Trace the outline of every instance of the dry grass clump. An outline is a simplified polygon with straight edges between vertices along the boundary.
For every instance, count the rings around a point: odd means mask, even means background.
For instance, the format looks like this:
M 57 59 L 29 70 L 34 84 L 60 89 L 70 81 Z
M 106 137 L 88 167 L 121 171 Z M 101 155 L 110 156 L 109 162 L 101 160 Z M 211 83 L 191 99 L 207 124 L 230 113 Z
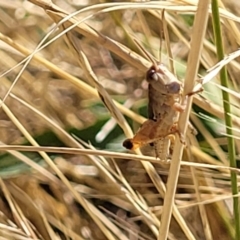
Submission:
M 159 230 L 170 164 L 152 157 L 150 145 L 146 147 L 149 156 L 143 156 L 139 151 L 135 154 L 125 153 L 121 142 L 127 137 L 131 137 L 141 123 L 146 119 L 147 91 L 147 84 L 144 79 L 146 71 L 151 64 L 138 48 L 136 41 L 140 43 L 149 53 L 170 67 L 184 83 L 186 69 L 190 67 L 188 60 L 193 30 L 192 25 L 197 8 L 196 1 L 179 1 L 100 3 L 96 1 L 73 1 L 61 0 L 52 2 L 47 0 L 37 0 L 25 1 L 17 0 L 9 2 L 0 0 L 0 76 L 0 139 L 1 143 L 0 168 L 0 239 L 147 239 L 162 239 Z M 194 96 L 190 119 L 198 132 L 197 136 L 187 132 L 187 147 L 181 160 L 181 169 L 176 192 L 168 239 L 233 239 L 234 229 L 230 172 L 235 171 L 239 174 L 238 169 L 229 168 L 226 136 L 220 84 L 217 74 L 222 66 L 227 64 L 231 89 L 225 89 L 231 97 L 234 136 L 237 153 L 236 159 L 239 153 L 239 70 L 239 15 L 235 1 L 228 2 L 228 9 L 221 3 L 220 14 L 222 22 L 224 44 L 227 57 L 218 65 L 211 69 L 217 62 L 216 51 L 214 44 L 210 9 L 207 30 L 204 39 L 199 44 L 203 43 L 198 74 L 198 79 L 202 78 L 204 85 L 204 92 Z M 162 9 L 169 37 L 163 32 Z M 163 38 L 160 54 L 160 38 Z

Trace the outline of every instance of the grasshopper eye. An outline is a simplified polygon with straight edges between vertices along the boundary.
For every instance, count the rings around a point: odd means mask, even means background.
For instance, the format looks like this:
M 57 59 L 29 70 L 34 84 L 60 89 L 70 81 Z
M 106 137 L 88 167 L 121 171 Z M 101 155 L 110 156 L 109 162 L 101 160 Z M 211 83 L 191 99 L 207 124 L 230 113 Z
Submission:
M 147 72 L 146 76 L 146 80 L 149 82 L 150 81 L 157 81 L 158 79 L 158 75 L 155 69 L 149 69 Z
M 169 93 L 176 94 L 174 93 L 179 93 L 181 88 L 181 85 L 177 82 L 173 82 L 167 85 L 166 86 L 167 89 Z

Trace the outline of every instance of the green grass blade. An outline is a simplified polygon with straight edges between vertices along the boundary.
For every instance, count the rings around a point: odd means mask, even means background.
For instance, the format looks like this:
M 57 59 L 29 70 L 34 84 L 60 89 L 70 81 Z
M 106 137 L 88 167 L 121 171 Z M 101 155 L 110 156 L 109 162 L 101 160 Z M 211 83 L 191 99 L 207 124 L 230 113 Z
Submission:
M 227 136 L 228 147 L 230 166 L 232 167 L 236 167 L 235 150 L 232 127 L 232 119 L 230 114 L 231 112 L 230 100 L 228 92 L 224 91 L 222 91 L 223 101 L 224 110 L 225 114 L 226 130 L 228 137 Z M 223 48 L 221 28 L 220 23 L 218 3 L 218 0 L 212 0 L 212 14 L 214 31 L 216 47 L 217 49 L 217 56 L 219 61 L 223 59 L 224 57 L 224 52 Z M 235 231 L 236 231 L 235 235 L 235 239 L 239 240 L 240 238 L 240 222 L 239 207 L 238 198 L 234 196 L 233 200 L 233 204 L 235 224 Z M 238 194 L 237 181 L 237 177 L 235 172 L 231 172 L 231 179 L 232 193 L 233 195 Z M 220 73 L 220 77 L 222 86 L 228 87 L 228 80 L 226 68 L 224 66 Z

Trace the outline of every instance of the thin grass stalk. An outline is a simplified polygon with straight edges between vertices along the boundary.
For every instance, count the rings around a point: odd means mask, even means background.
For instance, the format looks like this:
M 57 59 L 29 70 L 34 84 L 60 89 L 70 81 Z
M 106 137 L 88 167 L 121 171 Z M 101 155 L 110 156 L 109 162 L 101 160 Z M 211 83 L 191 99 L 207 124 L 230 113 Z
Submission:
M 204 37 L 207 24 L 208 16 L 208 9 L 210 1 L 206 0 L 199 1 L 197 11 L 194 22 L 193 29 L 190 52 L 189 54 L 187 67 L 186 78 L 184 86 L 184 94 L 192 92 L 195 83 L 194 79 L 196 79 L 199 64 L 203 42 Z M 181 160 L 183 152 L 183 146 L 178 139 L 175 144 L 171 163 L 167 185 L 167 190 L 165 196 L 162 215 L 161 219 L 161 223 L 159 231 L 159 236 L 158 240 L 163 240 L 167 239 L 168 235 L 174 200 L 180 170 Z M 192 97 L 189 97 L 185 112 L 180 115 L 179 122 L 179 127 L 181 132 L 185 135 L 187 130 L 187 124 L 188 122 L 192 104 Z
M 153 157 L 126 153 L 119 153 L 117 152 L 100 150 L 84 149 L 64 147 L 51 147 L 33 146 L 11 145 L 6 145 L 0 144 L 0 151 L 8 151 L 13 150 L 25 152 L 33 152 L 40 151 L 49 153 L 70 154 L 75 154 L 88 155 L 110 157 L 110 158 L 131 160 L 136 161 L 145 161 L 157 164 L 159 164 L 159 160 Z M 204 161 L 209 163 L 198 163 L 183 161 L 180 162 L 181 166 L 185 166 L 198 168 L 202 168 L 218 170 L 224 173 L 229 173 L 229 171 L 233 171 L 239 174 L 240 170 L 235 168 L 228 167 L 223 165 L 219 162 L 213 160 L 215 159 L 210 157 L 205 153 L 202 152 L 196 147 L 191 146 L 191 151 L 194 157 L 199 157 Z M 169 163 L 165 161 L 161 161 L 162 164 L 168 165 Z
M 236 158 L 235 147 L 232 128 L 232 122 L 231 111 L 230 98 L 228 92 L 223 90 L 222 93 L 225 118 L 227 137 L 230 166 L 236 168 Z M 220 62 L 224 57 L 224 53 L 222 39 L 222 35 L 221 30 L 219 13 L 218 2 L 217 0 L 212 0 L 212 17 L 214 32 L 215 42 L 217 50 L 217 57 Z M 239 208 L 238 197 L 234 197 L 233 200 L 234 217 L 235 223 L 235 239 L 240 240 L 240 221 Z M 237 176 L 235 172 L 231 172 L 231 182 L 232 194 L 234 195 L 238 193 Z M 227 73 L 225 65 L 220 72 L 220 77 L 221 85 L 228 88 L 228 80 Z

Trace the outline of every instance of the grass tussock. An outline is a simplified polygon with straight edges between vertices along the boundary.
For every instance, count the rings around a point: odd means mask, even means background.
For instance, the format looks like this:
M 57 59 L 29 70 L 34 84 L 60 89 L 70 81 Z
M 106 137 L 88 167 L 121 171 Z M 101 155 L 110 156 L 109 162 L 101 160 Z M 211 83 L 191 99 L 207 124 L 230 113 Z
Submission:
M 27 1 L 15 0 L 10 2 L 0 1 L 0 171 L 0 239 L 122 239 L 142 239 L 146 240 L 167 239 L 236 239 L 239 235 L 236 217 L 236 200 L 233 208 L 233 191 L 238 198 L 238 169 L 240 116 L 239 111 L 239 49 L 240 37 L 237 1 L 218 2 L 225 59 L 219 60 L 215 43 L 215 24 L 212 20 L 211 7 L 207 9 L 198 8 L 195 1 L 108 2 L 100 4 L 96 1 L 55 1 L 33 0 Z M 147 145 L 143 152 L 127 153 L 122 146 L 124 139 L 131 137 L 147 117 L 147 85 L 145 74 L 151 63 L 146 55 L 142 53 L 139 45 L 154 58 L 164 63 L 185 84 L 184 93 L 203 85 L 204 91 L 190 98 L 187 109 L 180 117 L 180 126 L 186 134 L 186 144 L 185 148 L 176 138 L 172 162 L 160 161 L 153 156 L 154 149 Z M 219 73 L 226 66 L 228 87 L 221 85 Z M 229 110 L 224 107 L 221 90 L 228 94 Z M 226 130 L 225 117 L 231 116 L 231 134 Z M 197 16 L 206 21 L 206 31 L 200 32 L 201 21 L 197 21 Z M 194 135 L 189 127 L 189 119 L 199 134 Z M 229 146 L 229 137 L 234 144 L 236 153 Z M 233 158 L 234 164 L 229 165 L 229 155 Z M 235 174 L 235 190 L 231 191 Z

